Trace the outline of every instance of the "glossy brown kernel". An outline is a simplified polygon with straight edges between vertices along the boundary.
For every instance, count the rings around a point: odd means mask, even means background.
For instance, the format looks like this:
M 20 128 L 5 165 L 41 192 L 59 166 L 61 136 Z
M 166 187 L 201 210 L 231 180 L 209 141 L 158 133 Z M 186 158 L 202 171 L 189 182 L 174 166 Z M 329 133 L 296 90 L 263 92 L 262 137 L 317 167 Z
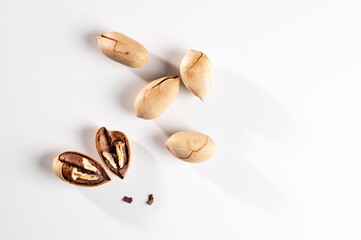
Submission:
M 100 127 L 97 132 L 95 141 L 98 153 L 100 157 L 108 169 L 113 173 L 122 179 L 124 178 L 128 170 L 130 162 L 131 156 L 130 148 L 128 139 L 125 134 L 119 131 L 109 131 L 104 127 Z

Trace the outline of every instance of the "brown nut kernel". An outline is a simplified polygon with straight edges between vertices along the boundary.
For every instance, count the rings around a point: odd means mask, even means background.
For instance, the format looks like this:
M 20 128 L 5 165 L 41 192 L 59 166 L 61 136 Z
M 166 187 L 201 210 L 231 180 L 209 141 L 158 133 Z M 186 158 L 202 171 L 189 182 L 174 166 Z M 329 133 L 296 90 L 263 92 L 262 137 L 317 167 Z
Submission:
M 201 162 L 206 160 L 210 158 L 215 154 L 216 150 L 216 146 L 214 141 L 208 136 L 202 133 L 190 131 L 181 131 L 183 132 L 178 132 L 172 135 L 165 143 L 168 150 L 176 157 L 182 160 L 195 163 Z
M 97 130 L 95 142 L 98 153 L 100 157 L 108 169 L 113 173 L 123 179 L 127 173 L 130 162 L 131 156 L 130 148 L 128 139 L 125 134 L 119 131 L 109 131 L 104 127 L 102 127 Z
M 148 60 L 148 53 L 146 49 L 141 44 L 134 40 L 128 37 L 123 34 L 115 32 L 109 32 L 111 33 L 101 34 L 97 36 L 98 40 L 98 46 L 102 53 L 111 59 L 127 66 L 134 68 L 138 68 L 143 66 Z
M 101 185 L 111 180 L 105 171 L 99 163 L 93 159 L 83 154 L 75 152 L 64 152 L 56 157 L 53 161 L 53 170 L 58 177 L 67 182 L 73 184 L 81 186 L 86 186 L 88 187 Z
M 153 119 L 159 117 L 169 106 L 173 101 L 178 94 L 179 88 L 180 78 L 177 76 L 168 76 L 153 81 L 147 85 L 140 91 L 135 100 L 134 107 L 137 117 L 145 119 Z

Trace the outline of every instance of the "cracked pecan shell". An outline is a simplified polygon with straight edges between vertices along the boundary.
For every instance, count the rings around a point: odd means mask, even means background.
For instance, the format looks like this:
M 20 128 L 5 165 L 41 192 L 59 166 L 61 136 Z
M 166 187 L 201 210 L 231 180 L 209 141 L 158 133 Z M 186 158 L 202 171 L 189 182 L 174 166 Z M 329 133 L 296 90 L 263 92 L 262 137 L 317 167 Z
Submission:
M 86 155 L 76 152 L 69 151 L 62 153 L 55 158 L 52 163 L 53 167 L 53 170 L 58 177 L 67 182 L 76 185 L 89 187 L 93 186 L 97 186 L 105 183 L 111 180 L 103 168 L 98 162 Z
M 138 68 L 143 66 L 148 60 L 148 53 L 144 46 L 132 39 L 128 37 L 123 34 L 116 32 L 109 32 L 111 33 L 101 34 L 97 36 L 98 40 L 98 46 L 101 51 L 108 57 L 113 60 L 120 63 L 133 68 Z
M 140 91 L 135 100 L 134 107 L 137 117 L 145 119 L 153 119 L 159 117 L 163 113 L 164 113 L 169 106 L 173 101 L 177 95 L 179 90 L 180 77 L 176 76 L 168 76 L 152 81 L 147 85 Z
M 215 154 L 216 150 L 216 145 L 214 141 L 208 136 L 202 133 L 191 131 L 182 131 L 174 134 L 167 140 L 165 144 L 168 150 L 176 157 L 182 160 L 195 163 L 201 162 L 206 160 L 210 158 Z
M 102 127 L 97 130 L 95 141 L 97 150 L 100 157 L 108 169 L 113 173 L 122 179 L 124 178 L 128 170 L 130 163 L 131 157 L 131 153 L 128 139 L 125 134 L 119 131 L 109 131 L 104 127 Z
M 189 50 L 189 51 L 183 58 L 180 65 L 180 72 L 182 80 L 187 89 L 193 93 L 194 95 L 198 97 L 203 101 L 210 91 L 213 79 L 213 68 L 212 64 L 210 60 L 204 53 L 197 51 L 193 50 Z

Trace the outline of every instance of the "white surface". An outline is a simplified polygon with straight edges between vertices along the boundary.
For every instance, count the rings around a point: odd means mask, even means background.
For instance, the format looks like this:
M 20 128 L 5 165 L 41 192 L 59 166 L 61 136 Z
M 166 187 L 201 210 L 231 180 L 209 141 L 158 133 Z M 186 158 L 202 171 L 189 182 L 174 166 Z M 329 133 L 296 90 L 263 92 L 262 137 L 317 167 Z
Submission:
M 320 1 L 222 1 L 216 2 L 172 1 L 5 1 L 0 1 L 0 112 L 1 155 L 0 239 L 100 239 L 175 239 L 360 239 L 361 210 L 360 175 L 361 116 L 360 111 L 361 1 Z M 76 150 L 98 159 L 93 141 L 96 129 L 103 125 L 110 129 L 125 131 L 131 141 L 133 162 L 126 180 L 122 182 L 112 175 L 112 182 L 97 188 L 86 189 L 61 182 L 51 171 L 51 159 L 63 151 Z M 150 80 L 166 75 L 177 73 L 180 60 L 189 48 L 205 51 L 215 65 L 214 88 L 203 104 L 182 87 L 177 98 L 164 115 L 152 122 L 135 118 L 132 107 L 137 92 Z M 217 142 L 217 155 L 208 162 L 194 165 L 174 159 L 163 146 L 168 134 L 180 130 L 197 130 L 208 134 Z M 96 33 L 119 31 L 141 42 L 150 52 L 149 63 L 140 69 L 130 69 L 108 59 L 96 47 Z M 154 205 L 150 207 L 144 204 L 149 192 L 155 195 Z M 133 196 L 134 202 L 130 206 L 120 200 L 125 195 Z

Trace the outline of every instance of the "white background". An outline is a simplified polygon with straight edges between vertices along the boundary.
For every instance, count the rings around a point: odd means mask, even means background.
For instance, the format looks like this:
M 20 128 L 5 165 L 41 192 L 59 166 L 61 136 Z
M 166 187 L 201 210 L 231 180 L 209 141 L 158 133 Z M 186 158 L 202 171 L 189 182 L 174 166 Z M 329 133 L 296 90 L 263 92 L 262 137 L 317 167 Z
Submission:
M 360 112 L 361 64 L 361 2 L 356 0 L 246 1 L 114 1 L 9 1 L 1 0 L 0 5 L 0 136 L 1 156 L 0 239 L 139 239 L 360 239 L 361 188 L 361 116 Z M 98 159 L 94 143 L 95 131 L 101 126 L 125 132 L 131 140 L 133 161 L 126 180 L 122 181 L 111 175 L 112 182 L 96 188 L 77 187 L 61 181 L 52 172 L 51 161 L 57 154 L 69 150 L 79 151 Z M 133 111 L 133 102 L 137 93 L 151 80 L 167 75 L 178 74 L 180 60 L 190 48 L 205 52 L 214 63 L 215 77 L 212 91 L 203 103 L 182 86 L 177 98 L 163 116 L 151 121 L 137 119 Z M 149 62 L 141 69 L 130 69 L 107 58 L 97 49 L 96 34 L 117 30 L 141 42 L 150 52 Z M 217 155 L 209 161 L 199 164 L 191 164 L 175 159 L 163 146 L 168 135 L 181 130 L 196 130 L 210 135 L 217 144 Z M 145 205 L 149 192 L 155 195 L 154 206 Z M 125 194 L 135 199 L 130 206 L 120 200 Z

